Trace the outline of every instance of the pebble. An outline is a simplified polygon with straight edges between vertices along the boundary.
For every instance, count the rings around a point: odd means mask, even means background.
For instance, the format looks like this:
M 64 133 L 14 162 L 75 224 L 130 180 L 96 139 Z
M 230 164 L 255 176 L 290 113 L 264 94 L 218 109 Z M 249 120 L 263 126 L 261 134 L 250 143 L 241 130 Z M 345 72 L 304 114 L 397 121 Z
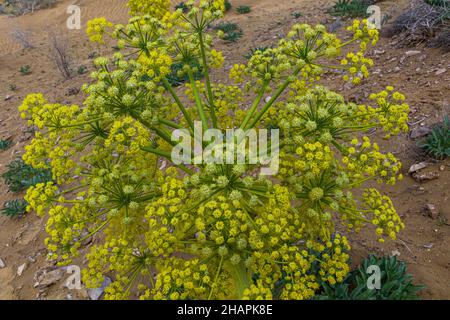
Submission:
M 17 270 L 17 275 L 20 276 L 22 275 L 24 271 L 27 267 L 27 263 L 23 263 L 25 264 L 20 265 Z
M 3 258 L 0 258 L 0 269 L 7 267 L 6 266 L 5 262 L 1 259 Z
M 427 163 L 425 162 L 422 162 L 415 164 L 410 167 L 409 172 L 409 173 L 413 173 L 426 167 L 427 167 Z
M 430 203 L 426 204 L 426 210 L 428 214 L 432 219 L 436 219 L 439 215 L 439 211 L 437 207 L 433 204 Z
M 446 72 L 447 70 L 444 68 L 440 68 L 442 69 L 438 69 L 435 74 L 436 75 L 440 75 Z

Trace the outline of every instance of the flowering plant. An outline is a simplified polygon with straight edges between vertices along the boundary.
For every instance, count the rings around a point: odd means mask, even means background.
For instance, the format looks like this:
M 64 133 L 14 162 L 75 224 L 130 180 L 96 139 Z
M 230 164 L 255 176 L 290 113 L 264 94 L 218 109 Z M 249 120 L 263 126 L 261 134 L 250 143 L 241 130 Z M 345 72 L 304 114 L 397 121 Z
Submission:
M 291 32 L 274 48 L 255 52 L 247 64 L 234 65 L 229 75 L 234 84 L 212 82 L 211 70 L 221 67 L 224 61 L 222 53 L 212 48 L 213 35 L 208 33 L 208 26 L 224 15 L 224 0 L 186 1 L 189 10 L 170 11 L 169 0 L 129 0 L 129 6 L 133 16 L 126 25 L 113 25 L 101 17 L 90 22 L 87 31 L 92 40 L 102 42 L 106 34 L 116 39 L 119 50 L 111 59 L 104 57 L 95 59 L 96 70 L 91 75 L 94 83 L 82 87 L 87 96 L 83 107 L 48 103 L 41 94 L 29 94 L 19 108 L 28 123 L 39 128 L 22 159 L 37 168 L 51 168 L 55 182 L 41 183 L 27 190 L 28 211 L 34 210 L 40 215 L 48 215 L 46 244 L 51 258 L 63 264 L 82 253 L 84 240 L 95 237 L 82 278 L 88 287 L 99 287 L 107 273 L 114 279 L 106 290 L 106 299 L 128 299 L 133 293 L 141 299 L 200 299 L 257 298 L 306 299 L 313 297 L 323 282 L 333 285 L 342 281 L 348 273 L 349 245 L 347 238 L 336 232 L 336 223 L 357 231 L 367 223 L 374 224 L 381 243 L 387 237 L 393 238 L 404 227 L 389 198 L 373 188 L 366 189 L 359 199 L 352 191 L 370 179 L 390 185 L 401 178 L 401 164 L 392 153 L 385 153 L 363 133 L 369 129 L 378 128 L 386 133 L 386 138 L 407 130 L 408 107 L 403 96 L 391 87 L 370 97 L 376 105 L 357 105 L 316 83 L 327 69 L 342 69 L 346 80 L 358 84 L 367 77 L 372 61 L 364 55 L 368 45 L 377 43 L 378 33 L 365 21 L 356 21 L 347 29 L 353 34 L 346 43 L 326 31 L 324 26 L 294 25 Z M 230 128 L 250 129 L 278 128 L 280 133 L 279 153 L 280 167 L 276 176 L 269 177 L 258 174 L 258 164 L 176 164 L 171 160 L 172 132 L 184 128 L 194 137 L 196 119 L 204 129 L 212 128 L 223 130 Z M 179 72 L 189 77 L 184 96 L 166 80 L 174 62 L 184 65 Z M 205 80 L 195 81 L 192 61 L 200 61 Z M 342 52 L 353 43 L 359 44 L 356 52 Z M 332 63 L 340 57 L 341 64 Z

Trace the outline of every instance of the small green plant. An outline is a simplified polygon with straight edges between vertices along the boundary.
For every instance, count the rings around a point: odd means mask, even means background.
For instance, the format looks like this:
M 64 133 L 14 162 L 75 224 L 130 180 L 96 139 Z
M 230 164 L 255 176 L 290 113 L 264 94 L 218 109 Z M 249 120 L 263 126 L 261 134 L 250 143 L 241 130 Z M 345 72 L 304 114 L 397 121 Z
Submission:
M 7 140 L 0 139 L 0 151 L 3 151 L 7 149 L 11 146 L 12 142 L 11 139 L 5 139 Z
M 9 190 L 13 192 L 20 192 L 26 189 L 39 183 L 43 183 L 47 182 L 52 181 L 52 174 L 50 169 L 36 169 L 29 165 L 24 163 L 23 159 L 18 159 L 13 161 L 7 165 L 7 171 L 2 174 L 2 178 L 6 181 L 5 182 L 8 186 Z
M 225 12 L 228 12 L 230 9 L 231 11 L 232 5 L 229 0 L 225 0 Z
M 241 38 L 243 34 L 243 33 L 239 26 L 235 23 L 226 22 L 222 22 L 215 26 L 214 25 L 214 29 L 219 31 L 219 36 L 224 40 L 230 42 L 235 42 Z
M 81 75 L 86 73 L 87 71 L 87 67 L 85 66 L 79 66 L 77 70 L 78 75 Z
M 19 70 L 22 75 L 27 75 L 31 73 L 31 67 L 30 65 L 26 65 L 26 66 L 19 67 L 21 68 Z
M 296 19 L 297 19 L 303 16 L 303 14 L 301 12 L 297 11 L 296 11 L 292 13 L 292 16 Z
M 266 47 L 260 46 L 262 47 L 257 47 L 251 48 L 249 52 L 244 56 L 246 59 L 250 59 L 255 53 L 259 51 L 260 52 L 262 53 L 268 49 L 268 47 Z
M 248 6 L 242 5 L 238 7 L 237 6 L 236 10 L 238 14 L 247 14 L 251 12 L 251 8 Z
M 450 156 L 450 123 L 449 116 L 445 115 L 443 123 L 439 125 L 434 127 L 431 132 L 424 140 L 419 142 L 418 145 L 421 148 L 428 154 L 432 156 L 437 159 L 443 159 Z
M 362 17 L 368 17 L 367 9 L 370 5 L 372 1 L 364 0 L 339 0 L 330 8 L 329 12 L 331 15 L 351 18 Z
M 426 3 L 430 5 L 435 6 L 449 7 L 450 5 L 450 0 L 425 0 L 425 4 Z
M 25 214 L 28 203 L 23 199 L 16 199 L 14 200 L 6 201 L 2 210 L 1 211 L 3 215 L 10 217 L 19 217 Z
M 11 84 L 10 83 L 9 88 L 11 91 L 16 91 L 18 89 L 17 85 L 13 84 Z
M 405 263 L 397 260 L 395 256 L 378 258 L 373 255 L 371 255 L 363 261 L 359 268 L 349 273 L 346 279 L 341 283 L 333 285 L 322 283 L 322 293 L 314 298 L 321 300 L 414 300 L 419 299 L 417 293 L 425 287 L 413 284 L 411 275 L 407 273 L 407 268 Z M 380 289 L 368 289 L 369 278 L 373 273 L 367 273 L 369 266 L 374 266 L 379 267 L 381 274 L 380 285 Z

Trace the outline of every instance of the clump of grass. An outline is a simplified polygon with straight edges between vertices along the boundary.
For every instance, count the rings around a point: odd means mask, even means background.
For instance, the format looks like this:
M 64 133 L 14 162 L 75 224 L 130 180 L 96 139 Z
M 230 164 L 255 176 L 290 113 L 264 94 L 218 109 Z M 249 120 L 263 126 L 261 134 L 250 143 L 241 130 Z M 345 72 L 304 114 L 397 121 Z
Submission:
M 23 199 L 16 199 L 14 200 L 6 201 L 1 211 L 2 214 L 9 217 L 19 217 L 25 214 L 28 203 Z
M 428 154 L 437 159 L 443 159 L 450 156 L 450 122 L 449 117 L 450 116 L 446 115 L 442 124 L 434 127 L 424 140 L 419 142 L 418 145 L 421 148 Z
M 77 70 L 77 74 L 80 75 L 85 74 L 87 71 L 87 67 L 85 66 L 79 66 Z
M 331 15 L 344 17 L 349 18 L 364 17 L 368 17 L 367 8 L 375 2 L 371 0 L 339 0 L 328 10 Z
M 10 139 L 5 139 L 7 140 L 0 139 L 0 151 L 3 151 L 9 148 L 12 144 L 12 140 Z
M 13 161 L 7 165 L 7 171 L 2 174 L 2 177 L 7 185 L 10 191 L 15 192 L 20 192 L 26 189 L 39 183 L 44 183 L 52 181 L 52 174 L 50 169 L 37 169 L 27 164 L 21 159 L 18 159 Z
M 27 75 L 31 73 L 31 66 L 29 65 L 24 66 L 20 67 L 19 72 L 23 75 Z
M 16 91 L 18 88 L 16 84 L 11 84 L 10 83 L 9 88 L 11 91 Z
M 236 8 L 236 12 L 239 14 L 247 14 L 251 12 L 251 8 L 248 6 L 242 5 Z
M 262 47 L 257 47 L 251 48 L 249 52 L 244 56 L 246 59 L 250 59 L 257 51 L 263 52 L 267 50 L 268 48 L 269 47 L 264 47 L 260 46 Z
M 297 11 L 296 11 L 292 13 L 292 16 L 296 19 L 297 19 L 303 16 L 303 14 L 301 12 Z
M 225 12 L 228 12 L 230 9 L 231 11 L 232 5 L 229 0 L 225 0 Z
M 239 40 L 242 37 L 243 33 L 239 26 L 235 23 L 226 22 L 222 22 L 212 28 L 219 31 L 223 33 L 222 38 L 224 40 L 230 42 L 235 42 Z
M 419 44 L 424 44 L 431 47 L 441 47 L 444 49 L 450 49 L 450 33 L 448 30 L 448 25 L 450 18 L 450 1 L 429 0 L 427 1 L 413 2 L 410 8 L 404 11 L 401 15 L 396 18 L 388 32 L 387 36 L 399 35 L 399 45 L 412 46 Z

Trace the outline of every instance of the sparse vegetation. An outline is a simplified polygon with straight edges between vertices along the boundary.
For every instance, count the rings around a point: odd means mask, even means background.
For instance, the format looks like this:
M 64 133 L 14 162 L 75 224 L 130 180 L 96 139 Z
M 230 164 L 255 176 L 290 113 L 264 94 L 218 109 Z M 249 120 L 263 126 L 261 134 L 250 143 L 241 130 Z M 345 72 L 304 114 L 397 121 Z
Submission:
M 17 159 L 7 165 L 7 171 L 2 174 L 2 178 L 4 179 L 6 184 L 11 192 L 20 192 L 26 189 L 39 183 L 43 183 L 47 182 L 52 181 L 52 174 L 50 169 L 36 169 L 29 165 L 24 163 L 23 159 Z
M 85 66 L 79 66 L 77 70 L 77 74 L 80 75 L 85 74 L 87 71 L 87 67 Z
M 68 40 L 61 35 L 58 35 L 52 32 L 49 37 L 50 39 L 50 51 L 49 56 L 51 60 L 55 65 L 65 79 L 69 79 L 72 75 L 72 64 L 71 58 L 69 52 L 69 45 Z
M 411 275 L 407 273 L 406 263 L 398 260 L 395 256 L 378 258 L 371 254 L 368 258 L 363 261 L 359 268 L 349 273 L 346 279 L 341 283 L 333 285 L 322 283 L 322 293 L 315 298 L 321 300 L 415 300 L 419 299 L 417 293 L 425 287 L 413 284 Z M 370 282 L 369 278 L 373 273 L 367 271 L 370 265 L 378 267 L 381 272 L 380 289 L 369 289 L 367 284 Z
M 11 84 L 10 83 L 9 88 L 11 91 L 16 91 L 18 88 L 16 84 Z
M 225 0 L 225 10 L 227 13 L 230 9 L 231 11 L 232 6 L 231 2 L 229 0 Z
M 372 0 L 338 0 L 329 10 L 330 15 L 345 17 L 347 18 L 366 17 L 368 16 L 367 10 L 369 6 L 376 2 Z
M 14 200 L 6 201 L 1 211 L 2 214 L 9 217 L 19 217 L 25 214 L 28 203 L 23 199 L 16 199 Z
M 4 13 L 15 15 L 21 15 L 29 13 L 33 13 L 35 10 L 48 8 L 54 6 L 59 0 L 5 0 L 4 7 Z
M 214 25 L 214 29 L 219 31 L 219 35 L 223 40 L 231 42 L 235 42 L 241 38 L 243 34 L 243 33 L 241 29 L 238 24 L 234 23 L 226 22 L 222 22 L 215 26 Z
M 0 140 L 0 151 L 3 151 L 7 149 L 11 146 L 12 142 L 12 140 L 10 139 L 5 139 L 7 140 L 1 139 Z
M 445 49 L 450 49 L 450 32 L 448 29 L 450 18 L 450 6 L 449 1 L 422 1 L 414 1 L 409 9 L 396 18 L 389 31 L 390 36 L 400 34 L 399 44 L 408 46 L 420 44 L 425 44 L 431 47 L 441 47 Z
M 27 75 L 31 73 L 31 66 L 29 65 L 24 66 L 20 67 L 19 72 L 23 75 Z
M 246 59 L 250 59 L 255 53 L 259 51 L 260 52 L 262 53 L 263 52 L 267 50 L 269 48 L 267 47 L 262 46 L 260 47 L 251 48 L 249 52 L 244 56 Z
M 30 36 L 31 38 L 30 32 L 19 29 L 15 29 L 15 30 L 11 32 L 11 38 L 12 38 L 21 45 L 23 49 L 29 49 L 33 47 L 31 43 Z
M 303 16 L 303 14 L 301 12 L 297 11 L 295 12 L 293 12 L 292 15 L 295 19 L 297 19 Z
M 247 14 L 251 12 L 251 8 L 248 6 L 242 5 L 236 8 L 236 12 L 239 14 Z
M 450 156 L 450 123 L 449 116 L 445 115 L 443 123 L 434 127 L 432 130 L 424 140 L 419 142 L 418 145 L 428 154 L 437 159 L 443 159 Z

